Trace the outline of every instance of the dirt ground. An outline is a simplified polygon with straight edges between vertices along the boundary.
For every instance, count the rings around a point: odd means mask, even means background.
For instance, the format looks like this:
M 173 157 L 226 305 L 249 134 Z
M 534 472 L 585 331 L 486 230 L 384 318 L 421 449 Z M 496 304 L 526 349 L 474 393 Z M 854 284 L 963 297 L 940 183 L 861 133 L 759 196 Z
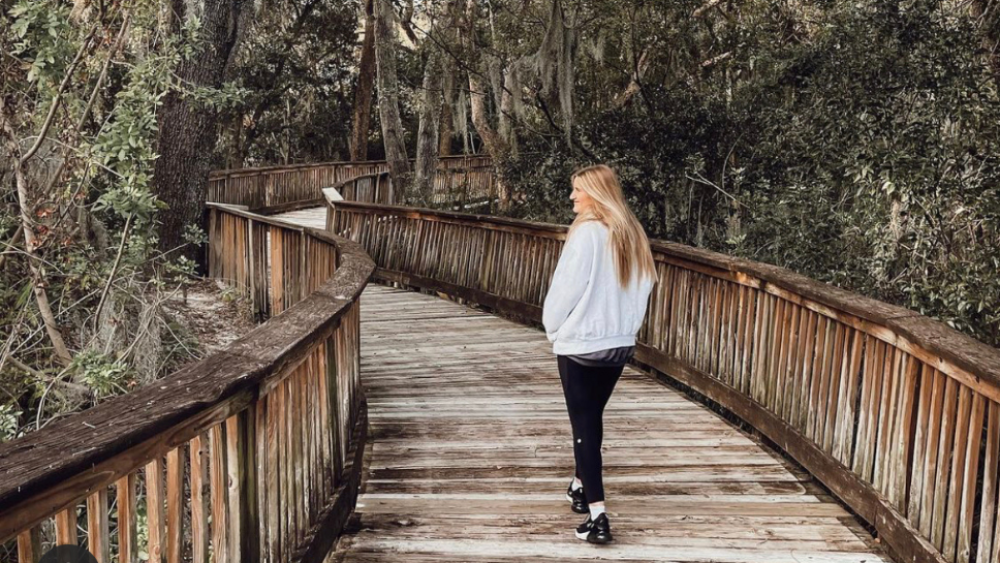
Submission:
M 186 298 L 180 293 L 163 305 L 175 319 L 184 324 L 200 344 L 200 356 L 204 357 L 223 348 L 256 327 L 249 312 L 249 302 L 218 280 L 205 279 L 196 281 L 188 290 Z

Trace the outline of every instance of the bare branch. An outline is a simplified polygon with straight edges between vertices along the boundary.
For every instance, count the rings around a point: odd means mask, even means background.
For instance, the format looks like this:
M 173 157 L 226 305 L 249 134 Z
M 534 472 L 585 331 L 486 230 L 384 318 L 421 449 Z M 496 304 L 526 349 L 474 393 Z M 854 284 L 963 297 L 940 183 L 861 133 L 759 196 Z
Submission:
M 709 0 L 709 1 L 695 10 L 692 14 L 691 18 L 699 18 L 707 12 L 719 4 L 722 0 Z
M 130 231 L 133 216 L 131 213 L 127 219 L 123 230 L 119 248 L 108 279 L 103 290 L 94 315 L 94 329 L 96 333 L 100 318 L 101 312 L 110 288 L 115 277 L 122 258 L 128 235 Z

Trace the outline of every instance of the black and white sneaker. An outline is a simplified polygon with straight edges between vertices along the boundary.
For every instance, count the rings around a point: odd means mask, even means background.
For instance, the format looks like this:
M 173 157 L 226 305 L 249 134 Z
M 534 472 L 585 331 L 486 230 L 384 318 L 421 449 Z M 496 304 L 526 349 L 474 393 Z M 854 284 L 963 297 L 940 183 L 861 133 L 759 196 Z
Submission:
M 596 520 L 589 516 L 586 521 L 577 528 L 575 534 L 578 539 L 587 541 L 593 544 L 606 544 L 612 542 L 614 538 L 611 534 L 609 520 L 606 513 L 601 513 Z
M 571 484 L 567 490 L 566 497 L 571 504 L 571 508 L 574 512 L 582 514 L 589 512 L 588 504 L 585 497 L 583 487 L 574 491 Z
M 586 541 L 593 526 L 593 521 L 589 514 L 587 520 L 576 528 L 575 534 L 578 539 Z

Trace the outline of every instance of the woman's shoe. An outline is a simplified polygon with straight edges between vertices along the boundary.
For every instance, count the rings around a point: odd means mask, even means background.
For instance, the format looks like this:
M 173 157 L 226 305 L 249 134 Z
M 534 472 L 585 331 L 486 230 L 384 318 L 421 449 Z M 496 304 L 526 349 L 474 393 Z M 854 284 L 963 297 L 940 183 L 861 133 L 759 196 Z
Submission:
M 592 520 L 586 539 L 589 543 L 596 544 L 606 544 L 612 542 L 614 539 L 611 533 L 610 528 L 609 520 L 606 513 L 601 513 L 596 520 Z M 578 537 L 580 537 L 578 532 Z
M 588 515 L 587 520 L 576 529 L 575 534 L 578 539 L 586 541 L 592 528 L 593 524 L 592 518 Z
M 571 484 L 567 490 L 566 497 L 571 504 L 571 508 L 574 512 L 582 514 L 589 512 L 588 504 L 585 497 L 583 487 L 574 491 Z

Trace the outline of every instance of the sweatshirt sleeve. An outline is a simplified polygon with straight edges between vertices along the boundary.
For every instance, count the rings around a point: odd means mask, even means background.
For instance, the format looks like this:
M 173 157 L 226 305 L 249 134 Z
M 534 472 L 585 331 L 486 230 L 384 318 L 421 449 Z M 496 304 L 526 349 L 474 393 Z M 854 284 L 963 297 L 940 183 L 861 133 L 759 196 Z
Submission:
M 582 297 L 589 283 L 590 275 L 596 253 L 595 238 L 589 225 L 584 224 L 577 228 L 565 244 L 556 267 L 551 283 L 543 304 L 543 324 L 549 341 L 553 343 L 557 332 L 569 316 Z

